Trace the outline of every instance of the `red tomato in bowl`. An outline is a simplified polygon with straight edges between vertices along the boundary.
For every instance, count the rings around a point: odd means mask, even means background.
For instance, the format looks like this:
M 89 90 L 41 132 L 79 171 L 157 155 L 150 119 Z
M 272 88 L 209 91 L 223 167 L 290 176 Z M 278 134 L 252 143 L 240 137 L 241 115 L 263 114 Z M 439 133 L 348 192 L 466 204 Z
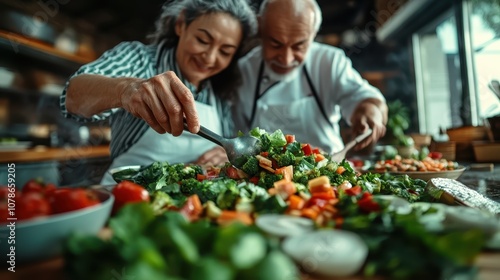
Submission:
M 149 202 L 150 200 L 149 192 L 143 187 L 137 184 L 127 180 L 119 182 L 112 191 L 115 198 L 112 212 L 115 213 L 120 209 L 127 203 L 142 202 Z
M 40 193 L 44 195 L 46 195 L 50 193 L 56 189 L 56 185 L 52 183 L 44 183 L 43 181 L 36 179 L 32 179 L 27 182 L 24 185 L 21 189 L 22 193 L 27 193 L 31 192 Z
M 50 205 L 54 214 L 67 212 L 76 210 L 92 206 L 101 202 L 99 200 L 92 191 L 80 188 L 59 188 L 52 191 L 49 196 Z
M 25 193 L 16 196 L 15 214 L 18 220 L 25 220 L 38 217 L 48 216 L 51 212 L 51 208 L 49 202 L 44 198 L 42 194 L 33 192 Z

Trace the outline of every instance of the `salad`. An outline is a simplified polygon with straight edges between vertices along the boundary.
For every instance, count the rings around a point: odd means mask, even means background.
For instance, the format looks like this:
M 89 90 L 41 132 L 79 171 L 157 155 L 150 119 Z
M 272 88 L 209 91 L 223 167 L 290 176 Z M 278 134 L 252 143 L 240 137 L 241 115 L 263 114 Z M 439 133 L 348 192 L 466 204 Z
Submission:
M 411 209 L 405 213 L 394 211 L 385 195 L 397 196 L 409 202 L 429 203 L 434 199 L 425 192 L 426 182 L 406 176 L 393 176 L 386 174 L 357 173 L 347 161 L 335 162 L 326 154 L 308 144 L 298 142 L 293 135 L 285 135 L 280 130 L 270 133 L 256 127 L 249 134 L 261 140 L 262 150 L 259 155 L 241 158 L 240 170 L 229 164 L 218 167 L 204 168 L 200 166 L 157 162 L 136 170 L 125 170 L 114 174 L 114 180 L 133 183 L 143 187 L 150 193 L 150 203 L 136 203 L 123 207 L 109 224 L 114 234 L 110 240 L 101 240 L 96 237 L 75 236 L 69 239 L 67 249 L 67 264 L 73 275 L 83 279 L 111 278 L 110 268 L 133 267 L 133 274 L 140 279 L 161 275 L 165 279 L 277 279 L 281 270 L 274 270 L 271 266 L 281 267 L 292 275 L 299 275 L 291 260 L 261 231 L 254 226 L 255 219 L 266 214 L 288 215 L 312 220 L 317 229 L 343 229 L 358 234 L 368 246 L 369 253 L 361 273 L 367 276 L 380 275 L 396 278 L 449 276 L 457 271 L 474 272 L 472 262 L 487 241 L 485 235 L 476 228 L 449 231 L 445 230 L 430 233 L 422 221 L 432 210 Z M 227 272 L 224 277 L 211 272 L 212 265 Z M 105 263 L 96 261 L 95 255 L 108 255 Z M 229 243 L 216 241 L 222 234 Z M 466 248 L 455 244 L 469 244 Z

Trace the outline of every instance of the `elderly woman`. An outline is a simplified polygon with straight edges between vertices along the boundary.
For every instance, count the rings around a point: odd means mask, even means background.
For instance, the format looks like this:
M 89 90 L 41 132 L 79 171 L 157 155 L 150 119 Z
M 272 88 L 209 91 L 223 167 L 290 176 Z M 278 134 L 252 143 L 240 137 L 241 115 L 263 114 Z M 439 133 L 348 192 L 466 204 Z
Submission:
M 97 60 L 81 67 L 69 80 L 61 97 L 60 104 L 63 115 L 81 122 L 99 121 L 109 118 L 112 130 L 111 155 L 113 161 L 110 168 L 127 165 L 145 165 L 156 161 L 183 162 L 197 162 L 204 153 L 205 163 L 219 164 L 227 158 L 214 158 L 212 162 L 205 160 L 215 145 L 194 134 L 182 133 L 184 116 L 191 132 L 198 132 L 200 124 L 217 133 L 230 134 L 231 128 L 224 120 L 231 113 L 227 101 L 230 92 L 239 84 L 240 76 L 236 62 L 244 40 L 253 35 L 256 29 L 255 15 L 246 1 L 238 0 L 183 0 L 179 1 L 168 1 L 163 7 L 163 11 L 157 22 L 157 30 L 152 36 L 153 42 L 149 46 L 138 42 L 123 42 L 105 53 Z M 101 184 L 114 184 L 111 177 L 106 173 Z

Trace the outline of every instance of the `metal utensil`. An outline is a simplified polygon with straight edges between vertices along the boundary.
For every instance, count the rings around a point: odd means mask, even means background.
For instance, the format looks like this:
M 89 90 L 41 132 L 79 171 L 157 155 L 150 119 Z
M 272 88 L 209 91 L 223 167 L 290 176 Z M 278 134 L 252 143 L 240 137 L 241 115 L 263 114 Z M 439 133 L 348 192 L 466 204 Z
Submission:
M 372 129 L 368 129 L 367 131 L 362 134 L 359 135 L 354 139 L 346 144 L 344 148 L 340 151 L 336 153 L 332 154 L 331 159 L 332 161 L 339 162 L 346 158 L 345 157 L 348 151 L 350 150 L 359 143 L 368 137 L 373 133 Z
M 493 80 L 487 85 L 500 100 L 500 82 L 497 80 Z
M 208 129 L 203 126 L 200 126 L 200 130 L 197 134 L 202 137 L 224 148 L 228 157 L 230 163 L 239 168 L 241 168 L 241 160 L 238 159 L 244 158 L 248 156 L 253 156 L 259 154 L 261 150 L 260 140 L 254 137 L 250 136 L 244 136 L 233 138 L 225 138 L 215 133 Z M 189 132 L 187 124 L 184 120 L 184 129 Z

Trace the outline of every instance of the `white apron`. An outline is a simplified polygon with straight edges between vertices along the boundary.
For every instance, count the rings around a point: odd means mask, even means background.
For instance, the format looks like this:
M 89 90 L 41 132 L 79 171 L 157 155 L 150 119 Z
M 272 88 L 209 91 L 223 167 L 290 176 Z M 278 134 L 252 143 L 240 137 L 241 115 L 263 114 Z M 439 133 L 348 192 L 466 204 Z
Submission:
M 332 117 L 326 115 L 318 103 L 316 90 L 310 79 L 304 65 L 304 72 L 299 76 L 307 82 L 312 93 L 303 93 L 303 96 L 295 100 L 288 100 L 284 97 L 286 93 L 301 88 L 299 79 L 291 83 L 278 83 L 264 91 L 264 94 L 260 92 L 260 86 L 262 78 L 262 65 L 256 87 L 254 104 L 255 108 L 250 121 L 250 128 L 257 127 L 262 128 L 269 132 L 273 132 L 277 129 L 281 129 L 284 134 L 292 134 L 296 136 L 297 141 L 304 143 L 309 143 L 314 146 L 323 149 L 326 153 L 331 153 L 339 151 L 345 146 L 340 136 L 340 129 L 338 123 L 340 118 L 340 114 L 336 114 Z
M 217 145 L 195 134 L 185 131 L 180 136 L 175 137 L 170 134 L 160 134 L 149 127 L 143 136 L 129 150 L 115 158 L 108 170 L 101 181 L 101 185 L 111 185 L 116 183 L 108 171 L 113 168 L 131 165 L 148 165 L 157 161 L 166 161 L 171 164 L 176 163 L 185 163 L 192 162 L 198 159 L 203 154 Z M 210 102 L 211 106 L 200 102 L 195 102 L 200 124 L 218 134 L 222 134 L 222 126 L 217 111 L 215 97 L 211 93 Z

